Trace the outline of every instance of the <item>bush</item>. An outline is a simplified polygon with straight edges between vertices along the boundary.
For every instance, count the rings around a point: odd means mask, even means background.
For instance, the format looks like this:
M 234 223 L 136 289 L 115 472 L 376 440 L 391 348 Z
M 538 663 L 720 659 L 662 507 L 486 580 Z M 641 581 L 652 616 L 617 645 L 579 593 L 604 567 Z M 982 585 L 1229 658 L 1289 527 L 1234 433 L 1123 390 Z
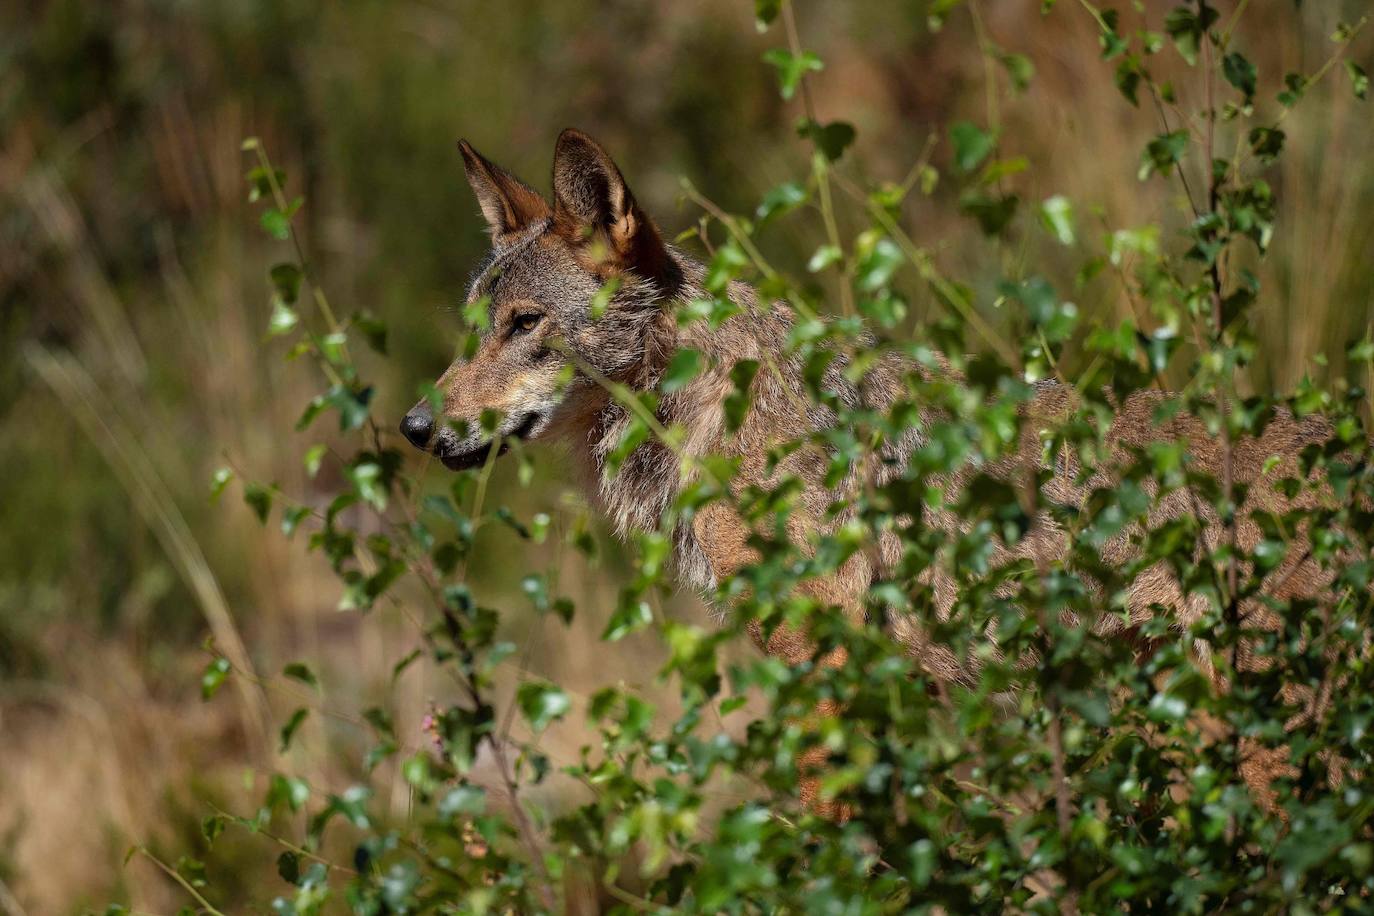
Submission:
M 1027 60 L 982 41 L 992 87 L 986 124 L 953 124 L 940 157 L 918 160 L 904 183 L 866 182 L 842 164 L 854 127 L 817 121 L 808 83 L 822 63 L 800 46 L 789 0 L 756 0 L 761 28 L 782 20 L 785 46 L 767 54 L 785 98 L 799 97 L 810 172 L 769 191 L 751 216 L 728 215 L 687 184 L 705 215 L 695 238 L 708 254 L 707 297 L 681 304 L 678 323 L 718 322 L 735 309 L 727 284 L 744 278 L 798 315 L 783 353 L 811 383 L 803 397 L 834 421 L 772 451 L 819 447 L 837 500 L 807 543 L 787 536 L 800 487 L 732 488 L 737 466 L 722 455 L 684 458 L 682 493 L 654 530 L 633 535 L 637 564 L 601 639 L 647 630 L 661 636 L 681 708 L 665 716 L 627 687 L 607 686 L 584 705 L 597 739 L 566 772 L 589 789 L 588 802 L 557 813 L 527 800 L 553 768 L 537 737 L 576 705 L 558 684 L 526 679 L 506 709 L 493 694 L 493 671 L 517 649 L 498 635 L 501 613 L 467 576 L 477 530 L 503 524 L 534 543 L 551 536 L 548 515 L 523 518 L 486 500 L 493 460 L 428 493 L 413 477 L 351 354 L 361 344 L 385 352 L 385 327 L 365 312 L 340 320 L 303 253 L 270 269 L 276 299 L 270 332 L 319 365 L 328 386 L 306 407 L 301 427 L 334 416 L 347 446 L 310 451 L 307 469 L 338 461 L 338 491 L 317 507 L 264 483 L 243 486 L 249 506 L 325 556 L 342 582 L 341 606 L 363 613 L 411 580 L 427 598 L 423 652 L 396 663 L 434 665 L 454 678 L 462 698 L 436 709 L 426 727 L 434 743 L 399 762 L 414 808 L 406 823 L 382 823 L 372 811 L 369 776 L 416 728 L 374 708 L 363 713 L 377 737 L 356 786 L 322 795 L 288 772 L 275 775 L 255 815 L 211 814 L 206 841 L 232 826 L 262 834 L 289 886 L 274 911 L 305 916 L 339 904 L 355 912 L 556 912 L 598 901 L 615 911 L 876 913 L 894 911 L 1364 911 L 1374 892 L 1374 802 L 1363 794 L 1374 716 L 1369 647 L 1373 530 L 1368 391 L 1374 341 L 1357 341 L 1325 375 L 1279 395 L 1260 393 L 1247 373 L 1257 351 L 1250 318 L 1265 302 L 1254 271 L 1274 234 L 1275 190 L 1263 177 L 1283 152 L 1286 114 L 1318 80 L 1345 76 L 1363 97 L 1368 79 L 1343 53 L 1360 26 L 1339 28 L 1328 61 L 1266 95 L 1236 28 L 1258 24 L 1200 2 L 1172 10 L 1154 30 L 1124 31 L 1115 14 L 1082 1 L 1046 15 L 1092 15 L 1099 30 L 1102 77 L 1162 130 L 1141 153 L 1139 180 L 1175 183 L 1189 213 L 1180 230 L 1160 224 L 1109 229 L 1100 243 L 1064 196 L 1022 200 L 1024 160 L 1002 154 L 995 81 L 1017 90 L 1034 77 Z M 713 587 L 725 619 L 713 630 L 661 618 L 655 596 L 670 588 L 672 531 L 716 504 L 748 519 L 756 561 Z M 961 282 L 942 273 L 938 251 L 903 229 L 912 198 L 932 207 L 939 182 L 958 187 L 953 203 L 1001 247 L 1005 274 Z M 1079 284 L 1112 277 L 1138 316 L 1115 327 L 1083 328 L 1076 306 L 1021 254 L 1036 245 L 1077 259 Z M 809 586 L 895 541 L 897 560 L 867 591 L 862 621 L 819 603 Z M 301 206 L 259 142 L 248 140 L 250 190 L 268 234 L 286 242 Z M 843 402 L 824 381 L 835 366 L 857 384 L 889 353 L 904 360 L 903 396 L 886 412 Z M 759 244 L 776 225 L 818 218 L 826 237 L 800 283 L 768 263 Z M 753 627 L 805 632 L 812 657 L 796 666 L 765 655 L 728 663 L 720 652 Z M 619 458 L 653 440 L 675 446 L 682 431 L 656 422 L 659 392 L 610 387 L 631 415 Z M 522 578 L 527 600 L 568 627 L 587 625 L 551 570 Z M 914 432 L 916 448 L 881 486 L 840 486 L 851 468 L 871 468 Z M 906 281 L 923 281 L 946 314 L 913 324 Z M 737 425 L 759 366 L 737 366 L 725 413 Z M 1180 91 L 1154 75 L 1183 60 L 1201 110 L 1183 112 Z M 190 858 L 170 868 L 208 912 L 203 870 Z M 202 678 L 207 699 L 236 674 L 233 658 L 217 657 Z M 708 790 L 727 781 L 750 787 L 745 800 L 711 811 Z M 691 352 L 671 362 L 667 384 L 684 384 L 704 367 Z M 1132 412 L 1149 436 L 1123 443 L 1113 421 Z M 493 757 L 501 786 L 473 781 L 479 754 Z M 1156 574 L 1179 586 L 1140 596 L 1138 582 Z M 302 707 L 280 729 L 284 747 L 309 711 Z M 314 686 L 316 675 L 300 663 L 284 674 Z M 931 4 L 933 28 L 961 4 Z M 534 737 L 521 741 L 507 725 L 520 714 Z M 353 850 L 333 862 L 326 832 Z M 1261 454 L 1276 434 L 1293 448 Z M 1166 372 L 1190 381 L 1168 394 Z M 1044 460 L 1016 464 L 1027 445 Z

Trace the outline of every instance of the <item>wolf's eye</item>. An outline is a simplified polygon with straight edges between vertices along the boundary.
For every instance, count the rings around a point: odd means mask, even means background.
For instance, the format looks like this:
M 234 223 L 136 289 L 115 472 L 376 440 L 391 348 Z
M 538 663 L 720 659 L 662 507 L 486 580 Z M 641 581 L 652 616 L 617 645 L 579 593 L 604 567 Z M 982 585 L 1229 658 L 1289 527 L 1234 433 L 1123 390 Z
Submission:
M 539 324 L 543 316 L 538 313 L 524 313 L 516 316 L 512 322 L 512 334 L 521 334 L 530 332 Z

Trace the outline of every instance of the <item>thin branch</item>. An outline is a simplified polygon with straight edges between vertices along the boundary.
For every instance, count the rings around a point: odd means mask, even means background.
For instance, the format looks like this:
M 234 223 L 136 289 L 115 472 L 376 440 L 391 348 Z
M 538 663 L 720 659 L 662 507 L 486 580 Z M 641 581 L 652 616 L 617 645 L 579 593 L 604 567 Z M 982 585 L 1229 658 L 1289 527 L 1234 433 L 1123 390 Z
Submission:
M 813 150 L 812 160 L 813 174 L 816 180 L 823 221 L 829 245 L 843 255 L 843 250 L 834 209 L 829 178 L 831 165 L 823 154 Z M 803 52 L 796 23 L 792 0 L 784 0 L 781 11 L 790 50 L 794 57 L 799 57 Z M 840 292 L 842 312 L 848 317 L 854 314 L 853 294 L 850 285 L 850 268 L 848 264 L 841 273 Z M 800 91 L 807 120 L 818 124 L 816 108 L 809 84 L 809 74 L 804 72 L 799 81 Z
M 203 911 L 211 916 L 226 916 L 222 912 L 212 905 L 188 880 L 172 867 L 163 862 L 144 846 L 140 845 L 134 849 L 153 863 L 158 868 L 177 882 L 199 903 Z
M 324 866 L 329 870 L 333 870 L 353 875 L 359 874 L 356 870 L 335 863 L 305 848 L 267 830 L 260 827 L 251 827 L 247 825 L 247 819 L 228 811 L 216 805 L 210 805 L 222 816 L 231 820 L 237 824 L 265 837 L 294 853 Z

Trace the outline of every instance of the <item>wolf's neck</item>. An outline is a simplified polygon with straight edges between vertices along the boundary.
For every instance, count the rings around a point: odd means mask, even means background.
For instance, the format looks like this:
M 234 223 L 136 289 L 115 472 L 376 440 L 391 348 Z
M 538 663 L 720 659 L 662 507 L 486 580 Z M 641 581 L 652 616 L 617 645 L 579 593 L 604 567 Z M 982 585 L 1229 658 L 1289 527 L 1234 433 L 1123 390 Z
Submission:
M 732 389 L 730 372 L 736 361 L 780 355 L 791 319 L 785 310 L 760 316 L 754 291 L 743 284 L 731 284 L 730 299 L 744 311 L 715 328 L 701 321 L 680 327 L 676 316 L 688 301 L 708 298 L 701 284 L 704 266 L 675 251 L 684 281 L 673 301 L 662 306 L 662 318 L 644 340 L 644 364 L 630 385 L 642 391 L 655 391 L 658 401 L 654 419 L 660 428 L 680 431 L 680 438 L 671 449 L 651 429 L 647 436 L 633 411 L 613 398 L 602 408 L 585 441 L 587 463 L 595 496 L 620 537 L 658 529 L 666 512 L 672 507 L 692 469 L 684 470 L 684 461 L 711 454 L 740 454 L 746 443 L 725 427 L 722 402 Z M 679 524 L 674 533 L 678 577 L 687 584 L 702 587 L 710 584 L 710 572 L 688 526 Z M 657 390 L 667 363 L 680 348 L 690 348 L 702 354 L 703 370 L 694 378 L 667 395 Z M 625 455 L 623 446 L 630 435 L 645 439 Z M 769 410 L 769 404 L 761 403 L 754 410 Z

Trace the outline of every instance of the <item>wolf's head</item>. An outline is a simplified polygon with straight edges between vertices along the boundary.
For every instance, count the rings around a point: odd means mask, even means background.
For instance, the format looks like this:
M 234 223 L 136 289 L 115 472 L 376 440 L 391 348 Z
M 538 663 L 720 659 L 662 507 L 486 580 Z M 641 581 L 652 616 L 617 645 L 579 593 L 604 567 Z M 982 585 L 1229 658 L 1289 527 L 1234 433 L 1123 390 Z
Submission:
M 604 406 L 606 380 L 636 383 L 659 361 L 666 303 L 682 285 L 682 269 L 651 220 L 637 204 L 617 166 L 597 142 L 571 128 L 560 135 L 554 153 L 552 205 L 530 187 L 461 141 L 467 177 L 492 234 L 492 251 L 475 272 L 467 296 L 468 303 L 487 302 L 488 324 L 472 357 L 455 361 L 436 383 L 443 411 L 434 417 L 429 398 L 421 401 L 405 416 L 400 429 L 413 445 L 432 452 L 453 470 L 484 462 L 495 439 L 546 437 L 582 426 Z

